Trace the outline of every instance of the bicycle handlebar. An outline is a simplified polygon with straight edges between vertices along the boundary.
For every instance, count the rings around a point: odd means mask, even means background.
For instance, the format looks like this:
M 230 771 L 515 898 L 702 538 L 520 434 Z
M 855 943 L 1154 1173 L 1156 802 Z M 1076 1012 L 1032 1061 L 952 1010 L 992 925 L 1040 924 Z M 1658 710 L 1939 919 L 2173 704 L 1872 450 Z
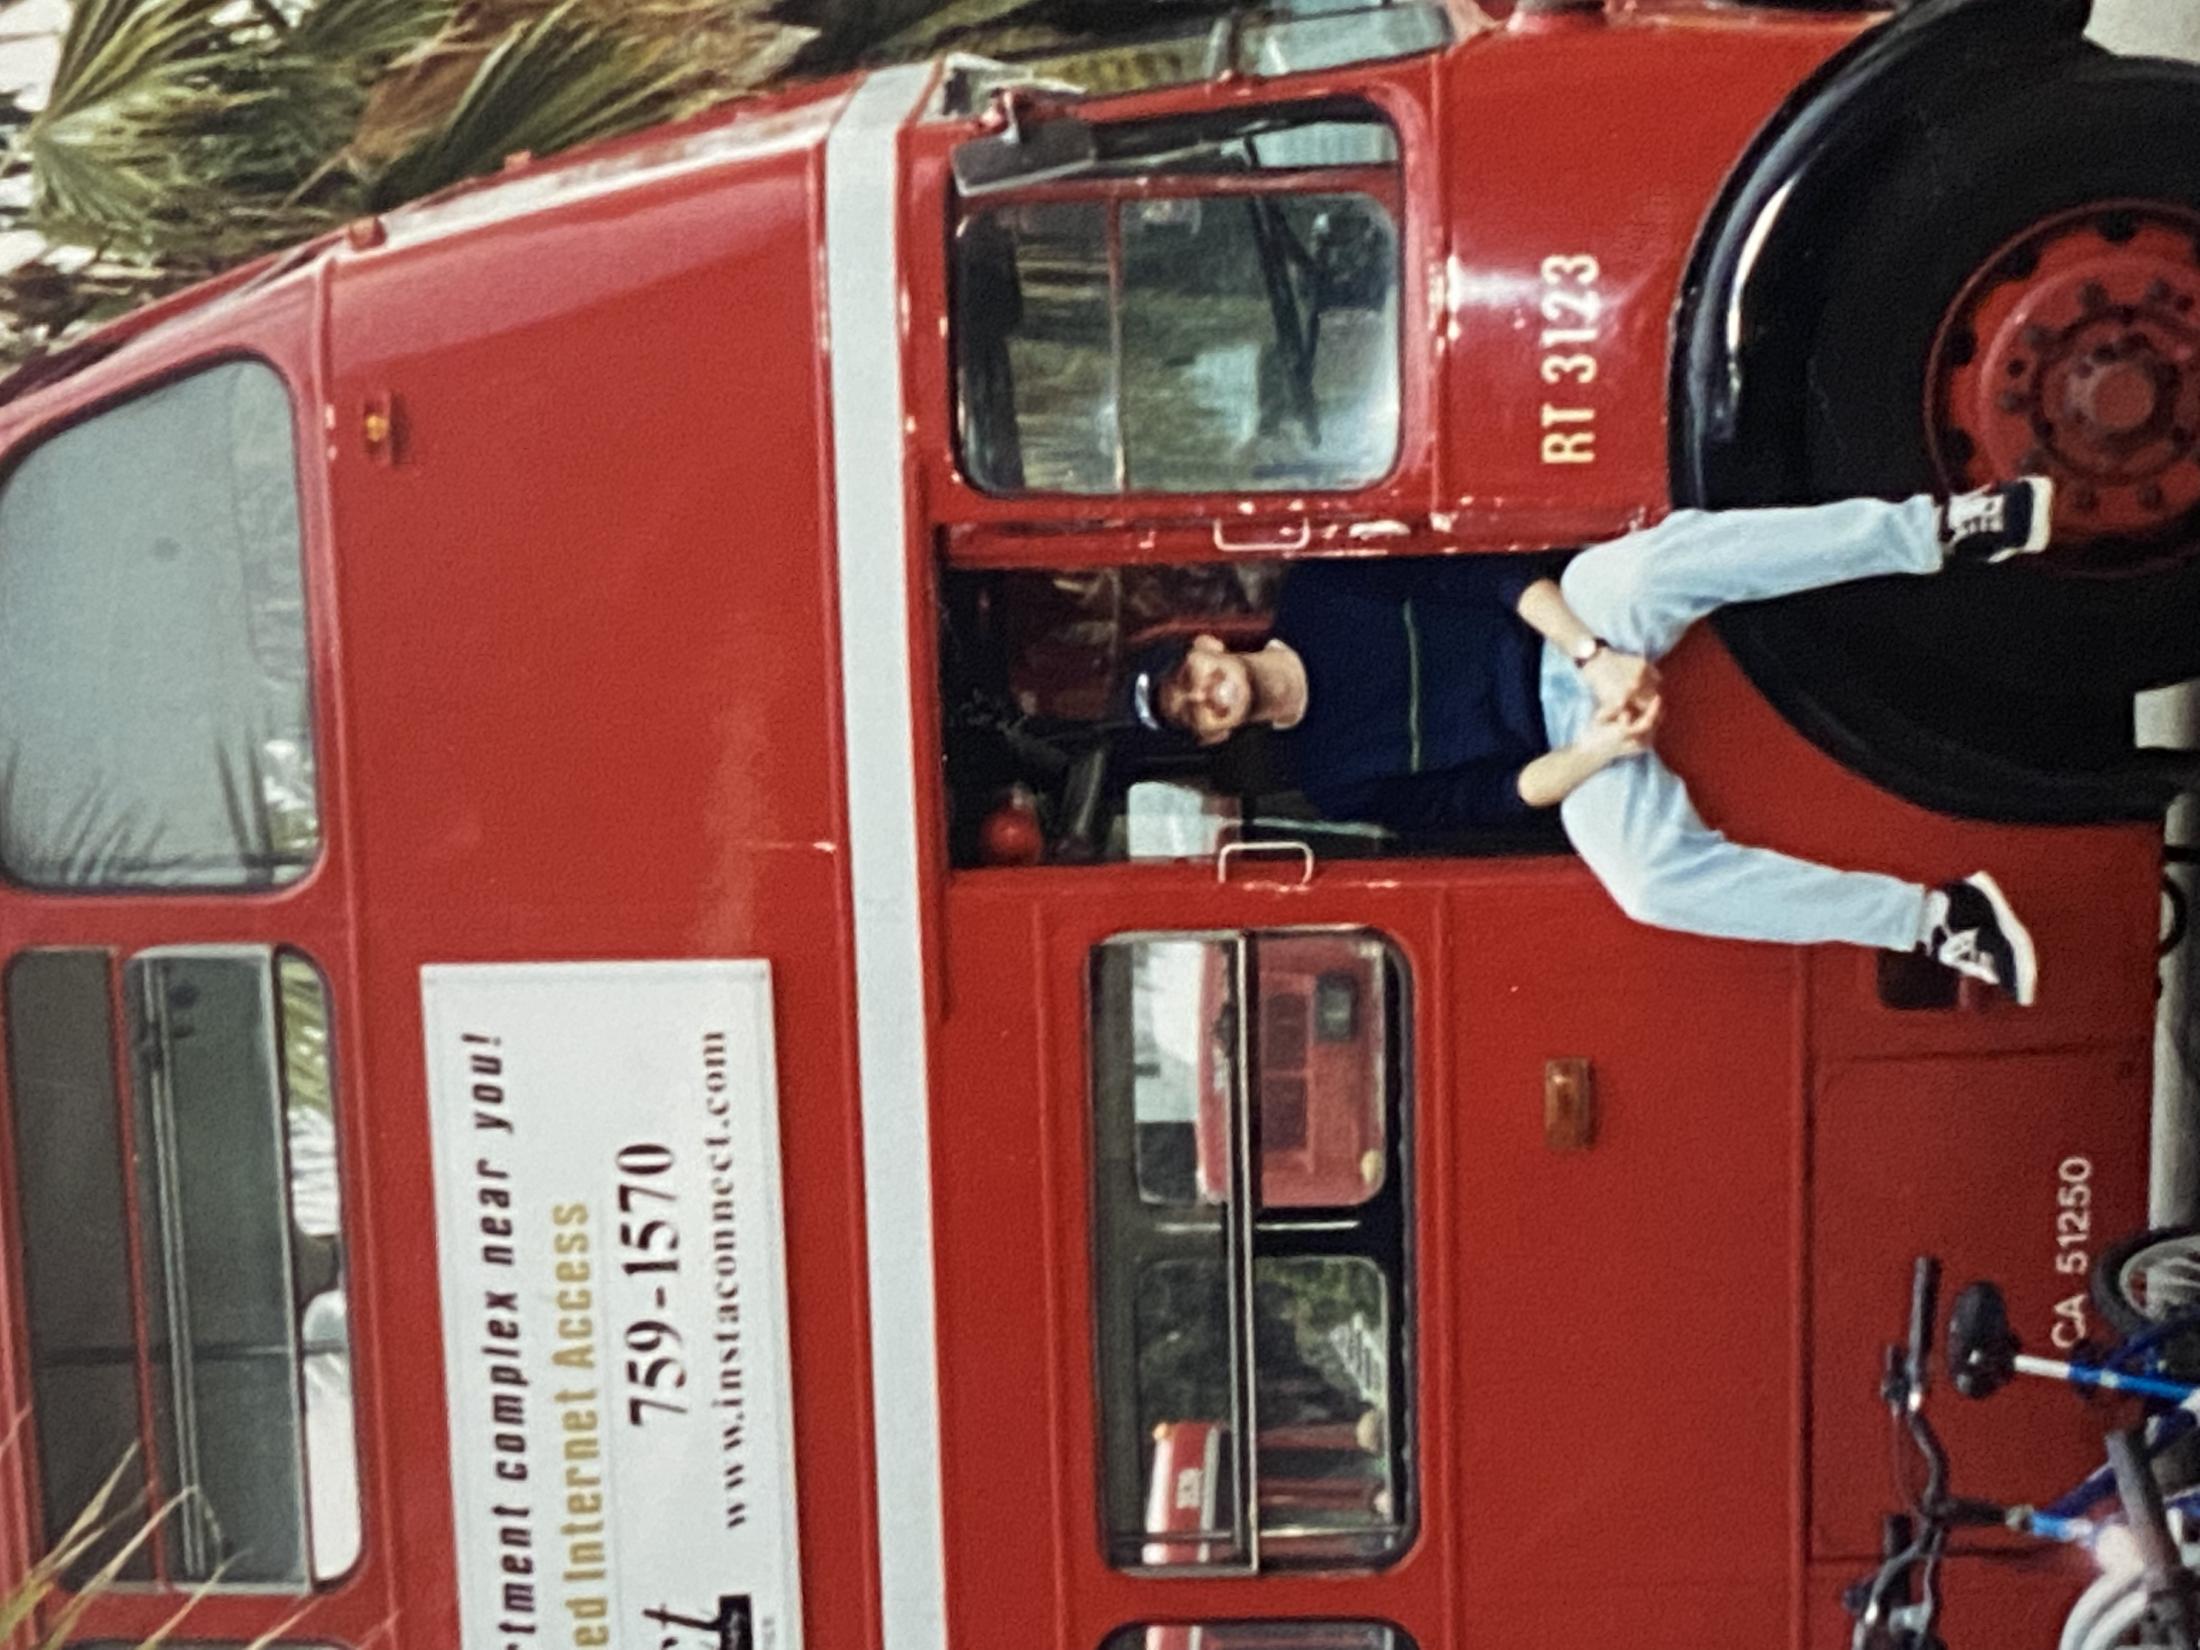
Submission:
M 1904 1374 L 1909 1390 L 1909 1402 L 1914 1405 L 1922 1396 L 1928 1383 L 1941 1265 L 1933 1255 L 1920 1255 L 1914 1264 Z
M 1953 1509 L 1946 1497 L 1946 1457 L 1924 1411 L 1923 1401 L 1929 1382 L 1941 1265 L 1935 1257 L 1921 1254 L 1913 1267 L 1906 1344 L 1886 1346 L 1881 1393 L 1898 1427 L 1905 1430 L 1927 1465 L 1926 1481 L 1878 1570 L 1849 1590 L 1847 1602 L 1854 1619 L 1851 1650 L 1912 1650 L 1930 1643 L 1938 1611 L 1937 1570 L 1947 1542 Z

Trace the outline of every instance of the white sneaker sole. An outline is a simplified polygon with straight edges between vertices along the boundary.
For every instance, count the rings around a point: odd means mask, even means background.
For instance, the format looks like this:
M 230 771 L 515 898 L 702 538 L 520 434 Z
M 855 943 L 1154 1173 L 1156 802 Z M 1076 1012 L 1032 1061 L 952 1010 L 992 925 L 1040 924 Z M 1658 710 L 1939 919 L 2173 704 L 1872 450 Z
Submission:
M 2021 482 L 2032 494 L 2031 518 L 2027 537 L 2022 543 L 2003 548 L 1986 558 L 1989 565 L 2005 562 L 2018 556 L 2034 554 L 2046 549 L 2051 542 L 2053 527 L 2052 516 L 2055 492 L 2053 478 L 2034 476 L 2022 478 Z
M 1982 871 L 1963 879 L 1988 899 L 2003 935 L 2010 945 L 2014 960 L 2016 977 L 2005 985 L 2020 1006 L 2032 1006 L 2037 998 L 2038 964 L 2035 943 L 1996 881 L 1986 872 Z

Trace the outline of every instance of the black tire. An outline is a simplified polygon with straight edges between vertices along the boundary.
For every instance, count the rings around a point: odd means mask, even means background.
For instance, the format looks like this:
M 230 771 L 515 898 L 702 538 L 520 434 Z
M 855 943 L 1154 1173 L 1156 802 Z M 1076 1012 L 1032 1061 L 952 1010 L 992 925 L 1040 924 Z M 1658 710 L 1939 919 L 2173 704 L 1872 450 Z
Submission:
M 2032 225 L 2095 202 L 2150 201 L 2200 208 L 2200 68 L 2158 60 L 2117 58 L 2082 45 L 2053 45 L 1946 66 L 1941 105 L 1917 104 L 1854 159 L 1843 204 L 1795 227 L 1767 321 L 1786 336 L 1775 348 L 1789 385 L 1744 419 L 1753 440 L 1784 455 L 1787 478 L 1720 505 L 1939 491 L 1926 428 L 1927 370 L 1942 321 L 1972 276 Z M 2130 695 L 2200 675 L 2200 521 L 2186 543 L 2089 549 L 2078 574 L 2054 556 L 1934 578 L 1870 581 L 1719 615 L 1718 628 L 1759 687 L 1790 720 L 1839 759 L 1914 802 L 1969 817 L 2056 822 L 2157 817 L 2173 791 L 2194 777 L 2175 763 L 2132 754 Z
M 1810 352 L 1805 458 L 1813 480 L 1853 493 L 1881 483 L 1922 491 L 1934 481 L 1920 418 L 1889 418 L 1888 411 L 1923 408 L 1926 359 L 1951 300 L 1991 255 L 2043 220 L 2087 204 L 2153 200 L 2200 208 L 2200 74 L 2186 64 L 2085 52 L 2041 68 L 2008 65 L 2008 75 L 2047 78 L 2024 98 L 1984 99 L 1970 115 L 1922 117 L 1923 132 L 1900 146 L 1863 190 L 1853 218 L 1828 228 L 1815 336 Z
M 2122 1338 L 2138 1334 L 2163 1321 L 2165 1314 L 2183 1316 L 2200 1311 L 2200 1223 L 2146 1229 L 2108 1248 L 2097 1258 L 2089 1285 L 2095 1305 Z M 2160 1287 L 2167 1267 L 2173 1280 L 2171 1288 Z
M 2043 71 L 2009 67 L 2008 74 L 2046 77 L 2027 96 L 1986 101 L 1969 115 L 1923 117 L 1924 135 L 1900 148 L 1865 193 L 1860 214 L 1834 231 L 1818 284 L 1820 305 L 1807 357 L 1802 454 L 1809 490 L 1818 497 L 1897 496 L 1940 489 L 1925 430 L 1928 360 L 1954 296 L 1995 253 L 2038 223 L 2089 204 L 2149 201 L 2200 209 L 2200 74 L 2187 65 L 2085 52 Z M 2039 682 L 2039 661 L 2067 657 L 2070 626 L 2125 689 L 2156 686 L 2200 673 L 2200 524 L 2188 516 L 2174 533 L 2175 547 L 2106 546 L 2081 561 L 2088 576 L 2138 566 L 2131 577 L 2063 576 L 2074 558 L 2054 557 L 1950 582 L 1973 587 L 1940 607 L 1984 609 L 1986 630 L 1956 629 L 1981 641 L 1979 663 L 1993 681 L 2017 689 Z

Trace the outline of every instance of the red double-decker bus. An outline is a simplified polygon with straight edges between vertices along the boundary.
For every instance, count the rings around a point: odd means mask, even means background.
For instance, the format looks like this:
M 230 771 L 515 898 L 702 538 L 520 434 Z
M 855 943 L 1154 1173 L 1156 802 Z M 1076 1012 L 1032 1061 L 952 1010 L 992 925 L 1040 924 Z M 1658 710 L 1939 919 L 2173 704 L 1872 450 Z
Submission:
M 1461 1 L 1237 20 L 1179 54 L 1185 79 L 1102 98 L 1017 68 L 955 60 L 801 89 L 458 189 L 229 275 L 38 363 L 0 406 L 0 1401 L 19 1419 L 0 1479 L 0 1557 L 58 1583 L 40 1619 L 69 1644 L 180 1643 L 483 1650 L 538 1644 L 909 1650 L 1428 1650 L 1461 1645 L 1836 1645 L 1886 1497 L 1875 1361 L 1917 1250 L 2005 1281 L 2020 1333 L 2046 1347 L 2087 1336 L 2090 1255 L 2142 1215 L 2166 766 L 2130 747 L 2132 692 L 2200 672 L 2200 90 L 2189 70 L 2087 45 L 2081 4 L 1924 0 L 1903 10 L 1542 3 L 1500 21 Z M 1866 952 L 1712 943 L 1633 925 L 1549 836 L 1409 837 L 1315 814 L 1254 743 L 1212 758 L 1142 746 L 1103 714 L 1124 651 L 1155 633 L 1260 634 L 1298 559 L 1507 554 L 1591 542 L 1670 509 L 1961 488 L 2032 469 L 2063 481 L 2065 543 L 2036 568 L 1863 587 L 1731 614 L 1669 660 L 1670 755 L 1708 817 L 1741 838 L 1934 882 L 1990 864 L 2034 927 L 2048 968 L 2024 1012 Z M 2012 1393 L 1992 1430 L 1949 1419 L 1966 1489 L 2019 1498 L 2098 1441 L 2094 1419 Z M 1972 1632 L 2042 1646 L 2084 1575 L 2053 1563 L 1954 1585 Z

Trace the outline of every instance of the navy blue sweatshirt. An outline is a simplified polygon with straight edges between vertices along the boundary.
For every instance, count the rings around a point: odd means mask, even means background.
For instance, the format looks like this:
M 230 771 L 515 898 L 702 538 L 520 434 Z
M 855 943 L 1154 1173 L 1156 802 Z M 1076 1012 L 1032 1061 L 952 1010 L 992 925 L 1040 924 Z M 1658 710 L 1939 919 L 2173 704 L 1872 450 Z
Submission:
M 1290 569 L 1279 600 L 1272 634 L 1299 654 L 1308 675 L 1308 703 L 1303 721 L 1276 736 L 1309 801 L 1328 817 L 1371 822 L 1406 831 L 1511 823 L 1538 816 L 1517 792 L 1520 770 L 1551 748 L 1540 708 L 1539 677 L 1543 640 L 1515 611 L 1521 594 L 1536 579 L 1555 576 L 1565 556 L 1463 554 L 1441 557 L 1302 562 Z

